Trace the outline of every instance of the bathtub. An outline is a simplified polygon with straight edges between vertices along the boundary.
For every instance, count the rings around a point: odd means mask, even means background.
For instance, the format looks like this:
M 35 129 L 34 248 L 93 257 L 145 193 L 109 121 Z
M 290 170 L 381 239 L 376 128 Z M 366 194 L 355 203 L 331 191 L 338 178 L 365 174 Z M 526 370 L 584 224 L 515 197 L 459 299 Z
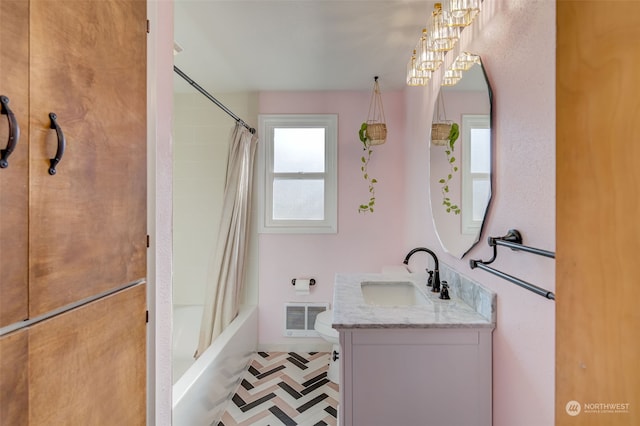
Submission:
M 195 361 L 194 356 L 198 343 L 199 335 L 199 330 L 203 309 L 202 305 L 175 305 L 173 309 L 172 351 L 172 373 L 173 385 L 182 376 Z
M 202 306 L 175 306 L 174 310 L 173 341 L 173 354 L 174 382 L 172 390 L 172 408 L 173 426 L 189 426 L 210 425 L 221 417 L 239 382 L 248 365 L 251 356 L 257 351 L 258 319 L 256 306 L 243 306 L 235 319 L 197 360 L 192 359 L 197 346 Z

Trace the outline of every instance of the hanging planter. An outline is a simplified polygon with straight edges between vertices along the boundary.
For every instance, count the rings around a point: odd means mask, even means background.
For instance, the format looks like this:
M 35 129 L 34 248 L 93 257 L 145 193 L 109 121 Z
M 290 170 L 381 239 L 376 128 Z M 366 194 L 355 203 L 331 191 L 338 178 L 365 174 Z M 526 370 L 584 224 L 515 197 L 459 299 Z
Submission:
M 365 132 L 366 136 L 370 145 L 378 145 L 386 143 L 387 131 L 384 113 L 378 80 L 378 76 L 375 76 L 373 89 L 366 124 L 367 124 Z
M 431 144 L 437 146 L 446 146 L 449 142 L 449 135 L 450 135 L 453 122 L 446 119 L 446 112 L 443 99 L 440 90 L 436 102 L 436 110 L 435 112 L 431 130 Z
M 373 212 L 375 204 L 375 185 L 378 181 L 369 175 L 368 170 L 368 165 L 373 151 L 371 146 L 380 145 L 386 142 L 387 131 L 378 80 L 378 76 L 375 76 L 373 90 L 370 103 L 367 121 L 363 122 L 359 130 L 359 138 L 363 145 L 363 149 L 366 153 L 361 158 L 361 170 L 364 179 L 368 182 L 369 188 L 369 200 L 365 203 L 360 204 L 358 210 L 360 213 Z
M 366 133 L 371 145 L 376 145 L 385 144 L 386 140 L 387 131 L 385 123 L 368 123 Z

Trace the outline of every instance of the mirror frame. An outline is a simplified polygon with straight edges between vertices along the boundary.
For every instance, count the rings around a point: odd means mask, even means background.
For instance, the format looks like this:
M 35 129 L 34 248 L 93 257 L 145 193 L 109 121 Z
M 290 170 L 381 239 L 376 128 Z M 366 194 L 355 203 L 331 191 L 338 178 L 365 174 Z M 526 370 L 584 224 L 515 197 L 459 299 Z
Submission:
M 485 81 L 489 105 L 489 123 L 490 129 L 489 152 L 489 195 L 483 215 L 482 222 L 475 238 L 463 252 L 452 252 L 450 245 L 445 244 L 446 240 L 443 236 L 442 224 L 439 229 L 436 219 L 435 209 L 442 206 L 442 201 L 438 198 L 440 191 L 434 192 L 434 187 L 440 184 L 433 180 L 438 178 L 432 174 L 432 161 L 431 126 L 434 121 L 438 99 L 442 88 L 441 84 L 434 92 L 433 101 L 433 113 L 430 120 L 429 135 L 429 193 L 432 223 L 437 237 L 441 247 L 445 252 L 457 258 L 462 259 L 471 250 L 475 247 L 480 240 L 484 232 L 489 212 L 495 192 L 495 174 L 496 170 L 494 126 L 494 97 L 492 89 L 487 73 L 485 65 L 480 55 L 477 55 L 480 67 Z M 460 182 L 462 182 L 462 170 L 459 170 Z M 462 215 L 458 214 L 459 219 L 462 223 Z M 444 77 L 444 73 L 442 73 L 441 83 Z M 459 132 L 462 134 L 462 127 Z

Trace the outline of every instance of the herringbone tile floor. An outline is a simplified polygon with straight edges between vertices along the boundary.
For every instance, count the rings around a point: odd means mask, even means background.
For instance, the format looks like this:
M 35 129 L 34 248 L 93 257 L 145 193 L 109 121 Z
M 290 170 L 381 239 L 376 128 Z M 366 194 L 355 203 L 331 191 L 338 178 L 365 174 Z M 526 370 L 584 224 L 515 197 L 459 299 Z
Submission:
M 292 353 L 274 352 L 270 353 L 258 352 L 253 358 L 246 374 L 217 426 L 275 426 L 284 425 L 319 426 L 336 425 L 337 409 L 339 394 L 338 386 L 327 379 L 329 353 Z

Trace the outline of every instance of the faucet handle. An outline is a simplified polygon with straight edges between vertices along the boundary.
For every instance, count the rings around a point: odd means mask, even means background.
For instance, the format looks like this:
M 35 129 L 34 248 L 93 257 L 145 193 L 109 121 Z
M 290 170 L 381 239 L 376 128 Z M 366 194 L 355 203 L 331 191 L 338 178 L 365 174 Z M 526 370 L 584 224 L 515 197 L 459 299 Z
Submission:
M 428 287 L 432 287 L 433 283 L 433 277 L 434 271 L 430 270 L 427 268 L 426 267 L 426 271 L 429 275 L 428 279 L 427 284 Z
M 449 300 L 450 298 L 448 289 L 449 287 L 447 281 L 443 281 L 441 282 L 442 288 L 439 298 L 445 300 Z

